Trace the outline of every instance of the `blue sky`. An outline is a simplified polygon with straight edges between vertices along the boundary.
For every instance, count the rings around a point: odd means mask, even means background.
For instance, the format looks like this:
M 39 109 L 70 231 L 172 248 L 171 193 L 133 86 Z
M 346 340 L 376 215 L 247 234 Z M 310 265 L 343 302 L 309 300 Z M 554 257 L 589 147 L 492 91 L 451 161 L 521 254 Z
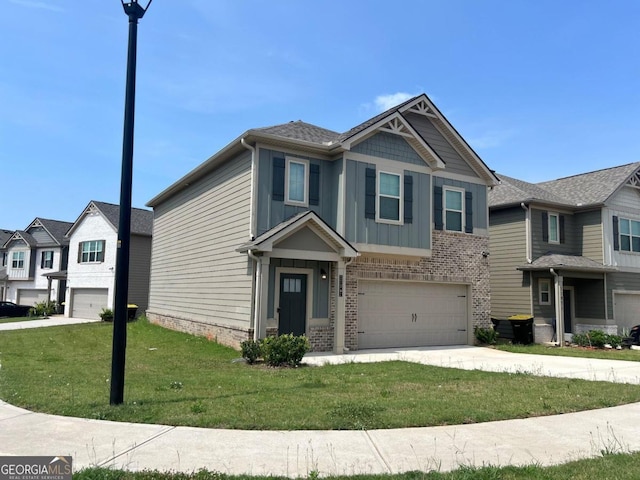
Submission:
M 408 96 L 425 92 L 491 168 L 506 175 L 534 182 L 640 161 L 640 3 L 636 0 L 589 1 L 585 0 L 402 0 L 395 2 L 372 0 L 269 0 L 155 0 L 139 26 L 133 204 L 139 207 L 246 130 L 300 119 L 335 131 L 345 131 Z M 73 222 L 91 199 L 119 203 L 127 34 L 127 19 L 118 0 L 0 0 L 0 155 L 2 199 L 0 228 L 23 229 L 37 216 Z

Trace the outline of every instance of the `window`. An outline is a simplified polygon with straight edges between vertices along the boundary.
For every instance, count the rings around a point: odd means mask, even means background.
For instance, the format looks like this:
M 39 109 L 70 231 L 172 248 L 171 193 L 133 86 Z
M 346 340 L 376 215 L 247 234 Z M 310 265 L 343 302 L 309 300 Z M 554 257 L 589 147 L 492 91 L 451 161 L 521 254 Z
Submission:
M 640 222 L 622 218 L 619 218 L 619 237 L 620 250 L 632 252 L 640 252 Z
M 380 172 L 378 178 L 378 220 L 397 222 L 401 222 L 401 176 L 397 174 L 384 172 Z
M 548 215 L 548 239 L 549 243 L 560 243 L 559 232 L 559 218 L 558 214 L 550 213 Z
M 283 293 L 300 293 L 301 291 L 302 282 L 300 278 L 283 278 Z
M 308 183 L 308 162 L 301 160 L 296 160 L 287 158 L 286 181 L 286 202 L 291 204 L 308 205 L 308 191 L 307 187 Z
M 97 241 L 93 241 L 81 242 L 79 247 L 78 263 L 95 263 L 104 261 L 104 240 Z
M 12 255 L 12 268 L 15 269 L 24 269 L 25 252 L 21 251 L 23 252 L 13 252 Z
M 41 268 L 45 269 L 49 269 L 53 268 L 53 262 L 54 252 L 52 251 L 43 251 L 41 255 Z
M 539 279 L 539 305 L 551 305 L 551 283 L 550 279 Z
M 463 222 L 464 203 L 463 198 L 463 191 L 444 188 L 445 229 L 451 231 L 457 231 L 462 232 L 464 227 Z

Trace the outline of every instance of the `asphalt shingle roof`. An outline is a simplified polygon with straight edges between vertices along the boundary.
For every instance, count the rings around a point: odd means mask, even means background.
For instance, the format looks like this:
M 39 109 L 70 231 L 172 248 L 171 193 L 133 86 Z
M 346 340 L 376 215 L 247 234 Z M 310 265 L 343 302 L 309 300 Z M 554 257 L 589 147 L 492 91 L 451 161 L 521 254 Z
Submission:
M 530 264 L 524 265 L 520 267 L 522 270 L 541 269 L 547 270 L 550 268 L 577 270 L 588 270 L 607 271 L 616 270 L 616 267 L 606 267 L 602 264 L 583 256 L 568 255 L 549 253 L 538 258 Z
M 66 233 L 71 227 L 74 223 L 69 222 L 54 220 L 40 218 L 36 218 L 44 227 L 54 238 L 59 244 L 63 244 L 68 243 L 68 239 L 64 238 Z
M 283 124 L 260 128 L 252 129 L 259 132 L 292 139 L 305 141 L 318 144 L 325 145 L 336 140 L 340 135 L 339 133 L 298 120 L 299 121 L 293 121 Z
M 0 249 L 4 245 L 11 236 L 14 232 L 9 230 L 4 229 L 0 229 Z
M 153 231 L 153 212 L 154 211 L 136 208 L 132 208 L 131 221 L 131 233 L 133 234 L 151 236 Z M 107 219 L 114 227 L 117 231 L 119 224 L 120 206 L 104 202 L 92 201 L 93 204 L 104 214 Z

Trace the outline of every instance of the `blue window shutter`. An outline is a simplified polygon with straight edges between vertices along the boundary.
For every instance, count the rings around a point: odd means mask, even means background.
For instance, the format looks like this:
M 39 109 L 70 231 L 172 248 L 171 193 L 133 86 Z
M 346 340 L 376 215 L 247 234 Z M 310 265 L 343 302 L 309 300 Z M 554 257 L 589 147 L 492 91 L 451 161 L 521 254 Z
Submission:
M 319 205 L 320 173 L 320 166 L 316 164 L 311 164 L 309 172 L 309 205 Z
M 613 219 L 613 244 L 614 250 L 618 251 L 620 250 L 619 241 L 619 223 L 618 216 L 613 216 L 612 221 Z
M 366 168 L 365 177 L 365 218 L 375 219 L 376 209 L 376 170 L 372 168 Z
M 441 186 L 434 186 L 434 222 L 436 230 L 443 230 L 443 190 Z
M 549 237 L 548 212 L 544 211 L 542 213 L 542 236 L 543 242 L 547 242 L 549 241 Z
M 465 191 L 465 233 L 473 233 L 473 197 L 471 191 Z
M 411 224 L 413 217 L 413 175 L 405 175 L 404 178 L 404 224 Z
M 273 200 L 280 201 L 284 201 L 285 181 L 285 158 L 273 158 L 273 171 L 272 192 L 272 196 Z

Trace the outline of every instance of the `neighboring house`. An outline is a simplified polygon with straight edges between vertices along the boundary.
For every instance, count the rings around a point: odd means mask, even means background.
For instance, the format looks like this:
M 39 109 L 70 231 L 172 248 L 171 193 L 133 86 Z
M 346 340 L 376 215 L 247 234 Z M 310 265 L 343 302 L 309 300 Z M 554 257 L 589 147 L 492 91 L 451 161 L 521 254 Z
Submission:
M 8 280 L 7 268 L 7 251 L 4 246 L 14 232 L 9 230 L 4 229 L 0 229 L 0 301 L 5 301 L 6 299 L 7 284 Z
M 25 305 L 33 305 L 38 302 L 50 300 L 60 303 L 64 300 L 66 274 L 65 273 L 68 256 L 68 242 L 64 236 L 67 230 L 72 224 L 68 222 L 37 218 L 24 230 L 19 230 L 12 233 L 3 245 L 6 255 L 6 288 L 4 293 L 6 300 Z
M 557 330 L 569 334 L 595 329 L 616 333 L 640 323 L 640 192 L 640 162 L 546 182 L 533 184 L 500 175 L 501 183 L 490 192 L 491 310 L 493 316 L 501 318 L 516 314 L 528 314 L 535 318 L 536 342 L 551 341 Z
M 425 94 L 417 96 L 342 134 L 299 121 L 248 131 L 147 203 L 154 208 L 154 231 L 148 316 L 153 322 L 175 329 L 201 334 L 236 347 L 243 340 L 279 333 L 307 334 L 315 351 L 472 343 L 474 325 L 489 325 L 488 205 L 487 190 L 498 180 Z
M 67 288 L 65 310 L 65 317 L 98 318 L 102 308 L 113 308 L 117 241 L 117 227 L 119 223 L 119 206 L 103 202 L 91 201 L 66 234 L 69 244 L 69 261 L 67 273 Z M 130 265 L 128 302 L 138 305 L 138 314 L 147 309 L 153 218 L 153 211 L 133 208 L 131 219 Z

